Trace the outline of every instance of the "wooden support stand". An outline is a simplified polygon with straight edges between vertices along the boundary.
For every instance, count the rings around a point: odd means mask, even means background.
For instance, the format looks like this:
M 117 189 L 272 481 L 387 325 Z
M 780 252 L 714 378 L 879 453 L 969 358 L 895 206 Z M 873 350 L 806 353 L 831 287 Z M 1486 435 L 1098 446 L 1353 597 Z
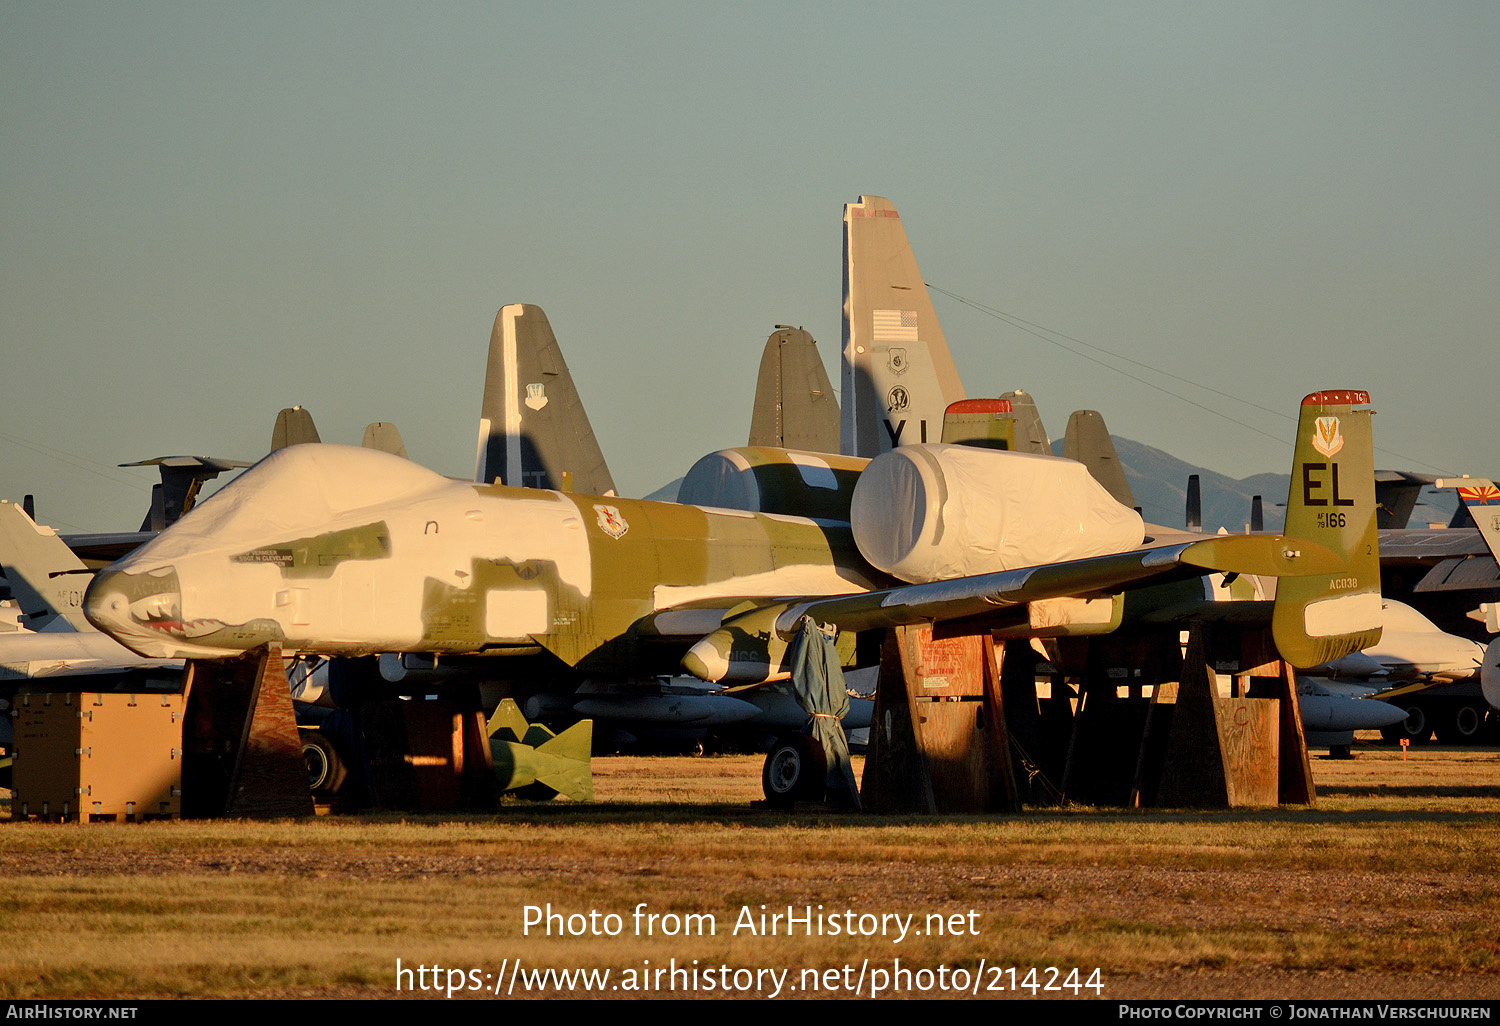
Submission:
M 355 707 L 355 717 L 368 762 L 366 802 L 376 808 L 410 811 L 447 811 L 493 807 L 497 802 L 494 770 L 484 714 L 480 709 L 477 688 L 468 694 L 446 694 L 438 699 L 406 701 L 394 696 L 370 697 Z
M 276 818 L 310 816 L 315 812 L 279 644 L 256 648 L 237 660 L 188 660 L 184 681 L 186 712 L 183 742 L 183 816 L 190 817 Z
M 1315 797 L 1296 692 L 1294 671 L 1277 657 L 1264 631 L 1237 631 L 1193 625 L 1177 679 L 1158 688 L 1152 699 L 1154 709 L 1169 703 L 1174 705 L 1159 776 L 1153 781 L 1145 774 L 1138 775 L 1135 803 L 1200 809 L 1314 803 Z M 1216 668 L 1233 674 L 1232 694 L 1226 697 L 1217 694 Z M 1152 725 L 1160 732 L 1161 718 L 1153 716 Z M 1160 739 L 1148 736 L 1143 748 Z
M 1058 671 L 1046 697 L 1039 697 L 1034 657 L 1027 641 L 996 642 L 987 635 L 902 626 L 887 632 L 862 794 L 866 808 L 884 812 L 966 812 L 1016 809 L 1020 804 L 1064 800 L 1097 804 L 1205 808 L 1312 803 L 1315 798 L 1292 670 L 1280 660 L 1266 630 L 1255 626 L 1193 624 L 1184 654 L 1177 630 L 1073 640 L 1048 647 Z M 1221 673 L 1230 675 L 1230 695 L 1219 695 Z
M 1018 810 L 1019 800 L 1008 754 L 1009 742 L 999 690 L 1000 669 L 988 633 L 935 633 L 931 627 L 898 627 L 889 632 L 882 654 L 881 678 L 861 794 L 863 806 L 871 811 L 943 813 Z

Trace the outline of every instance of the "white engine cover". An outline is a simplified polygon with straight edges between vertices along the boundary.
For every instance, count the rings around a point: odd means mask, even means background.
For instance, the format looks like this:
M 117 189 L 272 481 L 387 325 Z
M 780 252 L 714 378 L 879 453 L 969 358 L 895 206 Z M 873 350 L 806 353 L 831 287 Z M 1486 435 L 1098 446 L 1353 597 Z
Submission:
M 1141 515 L 1115 501 L 1079 462 L 1056 457 L 952 444 L 903 446 L 876 457 L 861 474 L 852 498 L 851 521 L 854 539 L 863 557 L 874 566 L 908 583 L 921 583 L 1125 551 L 1140 547 L 1145 534 Z

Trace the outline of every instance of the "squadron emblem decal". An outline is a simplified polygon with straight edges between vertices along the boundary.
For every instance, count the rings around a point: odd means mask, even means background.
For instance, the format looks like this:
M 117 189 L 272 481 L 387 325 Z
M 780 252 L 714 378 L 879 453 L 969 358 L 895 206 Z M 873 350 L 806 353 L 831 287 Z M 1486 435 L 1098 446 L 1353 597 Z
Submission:
M 526 397 L 524 401 L 525 405 L 534 411 L 539 411 L 547 405 L 549 400 L 544 391 L 544 383 L 533 383 L 526 386 Z
M 596 513 L 598 525 L 603 532 L 616 539 L 623 537 L 629 529 L 629 525 L 617 507 L 609 505 L 597 504 L 592 506 Z
M 1332 457 L 1343 448 L 1344 442 L 1338 418 L 1333 416 L 1316 418 L 1311 443 L 1317 451 L 1326 457 Z

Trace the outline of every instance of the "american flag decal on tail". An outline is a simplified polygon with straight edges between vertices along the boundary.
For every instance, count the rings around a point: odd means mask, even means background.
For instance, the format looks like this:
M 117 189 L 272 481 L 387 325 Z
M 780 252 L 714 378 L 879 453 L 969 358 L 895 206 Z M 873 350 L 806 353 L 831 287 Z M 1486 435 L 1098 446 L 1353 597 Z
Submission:
M 893 310 L 875 309 L 873 313 L 873 334 L 875 341 L 904 342 L 918 342 L 918 315 L 916 311 L 908 310 Z

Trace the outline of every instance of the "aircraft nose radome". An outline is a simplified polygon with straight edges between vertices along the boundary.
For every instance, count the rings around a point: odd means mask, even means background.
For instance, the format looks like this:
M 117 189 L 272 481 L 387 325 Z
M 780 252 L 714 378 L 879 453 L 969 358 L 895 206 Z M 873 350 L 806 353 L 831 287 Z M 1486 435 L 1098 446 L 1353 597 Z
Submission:
M 129 623 L 129 598 L 118 586 L 121 575 L 117 572 L 103 570 L 96 575 L 86 592 L 83 603 L 84 612 L 89 621 L 102 631 L 113 634 L 117 628 Z
M 85 593 L 83 604 L 84 615 L 96 627 L 139 654 L 156 658 L 171 658 L 174 654 L 171 639 L 158 628 L 147 625 L 138 614 L 142 608 L 150 607 L 149 619 L 170 627 L 167 610 L 176 608 L 180 602 L 175 590 L 166 588 L 147 595 L 137 595 L 133 600 L 132 592 L 140 589 L 130 587 L 132 575 L 106 569 L 98 573 Z

